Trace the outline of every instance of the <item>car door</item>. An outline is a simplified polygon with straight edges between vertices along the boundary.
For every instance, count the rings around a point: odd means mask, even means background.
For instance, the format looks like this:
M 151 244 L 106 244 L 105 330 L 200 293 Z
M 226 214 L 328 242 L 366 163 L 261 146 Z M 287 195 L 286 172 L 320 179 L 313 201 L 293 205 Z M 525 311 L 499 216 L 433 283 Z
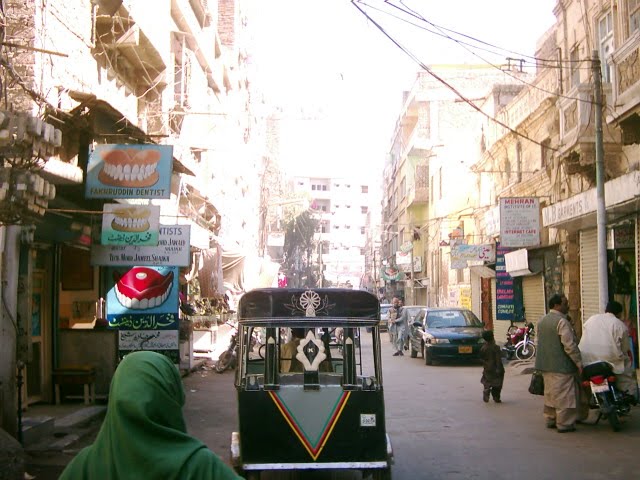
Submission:
M 411 344 L 413 349 L 420 352 L 422 348 L 422 340 L 424 332 L 424 321 L 426 313 L 426 310 L 420 310 L 413 318 L 409 323 L 409 335 Z

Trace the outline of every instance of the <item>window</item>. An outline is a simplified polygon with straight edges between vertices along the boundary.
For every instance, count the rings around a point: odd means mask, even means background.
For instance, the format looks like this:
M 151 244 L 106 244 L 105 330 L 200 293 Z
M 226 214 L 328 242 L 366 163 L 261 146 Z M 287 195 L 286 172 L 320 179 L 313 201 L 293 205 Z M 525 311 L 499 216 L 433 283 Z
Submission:
M 640 29 L 640 0 L 628 0 L 629 25 L 629 36 Z
M 345 186 L 346 188 L 350 188 L 350 184 L 345 184 Z
M 361 234 L 365 234 L 365 227 L 361 227 Z
M 361 193 L 368 193 L 368 186 L 364 185 L 362 186 L 361 187 Z
M 322 185 L 322 191 L 327 191 L 327 185 Z
M 516 145 L 516 181 L 518 182 L 522 181 L 522 146 L 520 142 L 519 141 Z
M 327 228 L 326 224 L 323 223 L 321 226 L 321 230 L 320 228 L 321 233 L 327 233 Z
M 316 185 L 312 185 L 311 188 L 314 192 L 316 189 Z
M 321 211 L 326 212 L 327 210 L 327 206 L 325 205 L 321 205 L 320 207 Z
M 443 187 L 442 189 L 443 181 L 443 176 L 442 167 L 440 167 L 439 170 L 439 199 L 442 199 L 442 193 Z
M 577 46 L 571 50 L 570 55 L 570 88 L 578 85 L 580 81 L 580 74 L 579 47 Z
M 339 229 L 340 227 L 338 225 L 334 225 L 333 229 L 334 228 L 335 229 Z
M 613 50 L 613 24 L 612 13 L 608 12 L 605 16 L 600 19 L 598 23 L 599 51 L 602 73 L 602 82 L 611 82 L 611 66 L 609 63 L 609 57 Z
M 541 142 L 541 168 L 546 168 L 552 166 L 552 155 L 551 144 L 551 140 L 547 138 Z
M 349 225 L 345 225 L 346 230 L 347 229 L 350 229 L 352 227 Z
M 361 213 L 364 214 L 368 213 L 368 207 L 366 206 L 361 206 Z
M 348 209 L 351 208 L 351 205 L 345 205 L 347 209 L 348 207 Z
M 400 197 L 403 198 L 406 196 L 406 177 L 403 177 L 400 184 Z
M 366 252 L 364 248 L 360 248 L 360 254 L 361 256 L 365 256 L 366 254 Z

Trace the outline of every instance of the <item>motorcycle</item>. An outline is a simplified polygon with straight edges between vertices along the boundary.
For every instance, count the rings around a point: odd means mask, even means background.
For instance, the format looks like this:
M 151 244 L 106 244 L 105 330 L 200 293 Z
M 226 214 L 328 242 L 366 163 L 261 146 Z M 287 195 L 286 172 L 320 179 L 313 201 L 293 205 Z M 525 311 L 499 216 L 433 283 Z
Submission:
M 532 323 L 528 323 L 521 327 L 511 326 L 507 333 L 507 340 L 502 349 L 507 359 L 511 361 L 514 357 L 520 360 L 526 360 L 532 358 L 536 353 L 536 347 L 533 340 L 534 332 L 534 326 Z
M 229 345 L 225 351 L 221 353 L 215 366 L 215 371 L 218 373 L 222 373 L 228 369 L 235 369 L 237 364 L 238 346 L 238 332 L 236 327 L 233 327 L 234 331 L 231 336 Z
M 600 361 L 588 365 L 583 368 L 582 378 L 584 387 L 591 390 L 590 408 L 600 410 L 595 424 L 603 417 L 607 419 L 613 431 L 619 431 L 621 427 L 620 417 L 630 414 L 631 406 L 637 404 L 635 397 L 624 392 L 620 392 L 615 386 L 616 377 L 611 364 L 605 361 Z

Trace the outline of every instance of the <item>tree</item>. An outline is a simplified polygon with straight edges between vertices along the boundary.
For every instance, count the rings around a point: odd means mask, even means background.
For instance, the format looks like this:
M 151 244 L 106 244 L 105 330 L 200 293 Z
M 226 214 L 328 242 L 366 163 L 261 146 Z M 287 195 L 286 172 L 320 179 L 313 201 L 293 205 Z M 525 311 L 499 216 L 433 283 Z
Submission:
M 289 286 L 296 287 L 311 287 L 316 285 L 316 280 L 311 258 L 316 243 L 314 238 L 319 222 L 314 216 L 311 211 L 307 210 L 295 217 L 286 224 L 285 234 L 283 267 L 288 271 L 291 281 Z

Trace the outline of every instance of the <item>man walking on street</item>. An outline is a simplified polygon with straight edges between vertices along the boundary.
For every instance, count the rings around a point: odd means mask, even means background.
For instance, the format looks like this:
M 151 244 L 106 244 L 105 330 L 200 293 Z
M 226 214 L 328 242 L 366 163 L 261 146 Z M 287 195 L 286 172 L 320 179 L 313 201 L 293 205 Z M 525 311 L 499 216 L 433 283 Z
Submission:
M 565 295 L 555 294 L 548 301 L 549 313 L 542 318 L 538 324 L 537 329 L 538 342 L 535 368 L 542 372 L 544 380 L 544 409 L 543 414 L 548 428 L 556 428 L 559 433 L 574 432 L 578 408 L 578 375 L 582 370 L 582 361 L 575 332 L 567 319 L 568 308 L 568 301 Z
M 390 309 L 389 314 L 389 321 L 394 332 L 393 343 L 396 351 L 392 356 L 404 356 L 403 350 L 405 341 L 405 333 L 408 322 L 407 316 L 409 311 L 403 308 L 400 299 L 394 297 L 393 301 L 393 305 Z

